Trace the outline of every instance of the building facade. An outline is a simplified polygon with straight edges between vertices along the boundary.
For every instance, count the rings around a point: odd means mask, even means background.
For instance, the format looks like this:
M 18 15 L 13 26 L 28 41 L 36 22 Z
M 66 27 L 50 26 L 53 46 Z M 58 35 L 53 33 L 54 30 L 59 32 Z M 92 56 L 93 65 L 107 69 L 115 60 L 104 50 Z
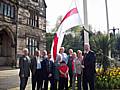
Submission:
M 30 56 L 34 55 L 35 49 L 37 48 L 41 50 L 47 49 L 46 48 L 46 36 L 45 38 L 46 30 L 46 4 L 44 0 L 0 0 L 0 65 L 13 65 L 11 64 L 16 63 L 17 58 L 20 56 L 21 56 L 23 48 L 28 48 Z

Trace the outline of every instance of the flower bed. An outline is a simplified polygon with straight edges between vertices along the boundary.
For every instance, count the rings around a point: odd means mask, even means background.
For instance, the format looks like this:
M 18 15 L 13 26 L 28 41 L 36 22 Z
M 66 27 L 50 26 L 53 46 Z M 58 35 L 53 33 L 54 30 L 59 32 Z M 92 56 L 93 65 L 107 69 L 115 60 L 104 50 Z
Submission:
M 97 76 L 96 77 L 95 87 L 98 89 L 110 89 L 108 90 L 113 89 L 120 89 L 120 67 L 115 67 L 117 68 L 108 68 L 106 72 L 105 71 L 104 73 L 102 68 L 98 69 L 97 67 L 96 72 Z

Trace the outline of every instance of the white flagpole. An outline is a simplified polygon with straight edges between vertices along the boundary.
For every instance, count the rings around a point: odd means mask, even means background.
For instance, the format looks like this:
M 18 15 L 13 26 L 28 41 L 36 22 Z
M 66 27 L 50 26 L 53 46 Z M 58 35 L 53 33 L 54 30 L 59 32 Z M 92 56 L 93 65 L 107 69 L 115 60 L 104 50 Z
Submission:
M 83 5 L 84 17 L 84 26 L 87 31 L 88 29 L 88 20 L 87 7 L 87 0 L 83 0 Z M 84 29 L 84 43 L 89 43 L 89 36 L 88 31 L 87 33 Z
M 108 9 L 107 0 L 105 0 L 106 13 L 106 17 L 107 25 L 107 33 L 109 36 L 109 20 L 108 13 Z
M 110 38 L 109 29 L 109 20 L 108 13 L 108 9 L 107 0 L 105 0 L 105 4 L 106 12 L 106 16 L 107 28 L 107 33 L 109 38 Z M 109 58 L 111 58 L 111 50 L 108 51 Z

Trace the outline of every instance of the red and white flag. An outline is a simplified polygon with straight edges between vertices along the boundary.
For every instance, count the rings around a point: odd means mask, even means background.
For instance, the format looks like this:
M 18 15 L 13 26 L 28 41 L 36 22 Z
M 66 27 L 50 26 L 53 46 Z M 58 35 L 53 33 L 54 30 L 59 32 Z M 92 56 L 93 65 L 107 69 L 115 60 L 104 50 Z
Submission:
M 78 11 L 76 3 L 76 0 L 72 0 L 72 3 L 70 8 L 66 15 L 64 17 L 60 24 L 60 25 L 57 32 L 56 33 L 54 37 L 53 43 L 52 44 L 51 51 L 52 59 L 55 60 L 56 60 L 56 57 L 59 52 L 59 50 L 63 41 L 64 36 L 66 31 L 73 27 L 78 26 L 76 25 L 81 25 L 81 21 Z

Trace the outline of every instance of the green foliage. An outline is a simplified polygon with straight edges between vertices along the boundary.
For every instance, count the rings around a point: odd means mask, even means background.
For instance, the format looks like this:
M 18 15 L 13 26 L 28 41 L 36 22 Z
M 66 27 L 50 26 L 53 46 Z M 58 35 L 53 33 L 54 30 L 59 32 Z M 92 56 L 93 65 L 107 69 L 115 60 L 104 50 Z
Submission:
M 110 64 L 108 54 L 108 50 L 109 52 L 110 48 L 111 50 L 114 45 L 114 38 L 109 38 L 109 36 L 108 35 L 98 34 L 96 35 L 95 35 L 90 38 L 90 42 L 92 50 L 94 50 L 96 53 L 97 58 L 97 62 L 102 64 L 104 69 L 106 70 L 107 68 Z
M 64 46 L 64 48 L 65 46 L 67 53 L 69 49 L 72 48 L 74 51 L 75 52 L 80 49 L 81 50 L 83 50 L 83 42 L 81 32 L 82 34 L 82 28 L 79 26 L 77 26 L 72 28 L 65 33 L 67 33 L 64 38 L 62 46 Z
M 55 33 L 57 31 L 62 20 L 62 16 L 58 16 L 57 20 L 56 21 L 55 27 L 50 31 L 53 33 Z
M 51 49 L 52 44 L 54 36 L 54 34 L 52 33 L 46 33 L 46 47 L 47 51 L 50 51 Z
M 120 55 L 120 37 L 119 35 L 116 39 L 115 47 L 116 51 L 116 54 Z
M 15 3 L 18 1 L 16 0 L 10 0 Z
M 83 50 L 83 45 L 81 41 L 80 36 L 77 36 L 73 37 L 72 34 L 69 34 L 65 35 L 62 46 L 64 46 L 67 52 L 71 47 L 75 52 L 80 49 L 81 50 Z
M 77 27 L 72 28 L 66 32 L 66 36 L 65 34 L 63 41 L 62 46 L 65 47 L 65 50 L 67 53 L 70 48 L 71 48 L 75 51 L 79 50 L 77 49 L 83 50 L 83 43 L 82 39 L 81 41 L 82 37 L 80 33 L 81 28 L 79 26 L 75 26 Z M 46 36 L 46 47 L 49 52 L 51 50 L 51 46 L 53 41 L 54 35 L 54 33 L 47 33 Z

